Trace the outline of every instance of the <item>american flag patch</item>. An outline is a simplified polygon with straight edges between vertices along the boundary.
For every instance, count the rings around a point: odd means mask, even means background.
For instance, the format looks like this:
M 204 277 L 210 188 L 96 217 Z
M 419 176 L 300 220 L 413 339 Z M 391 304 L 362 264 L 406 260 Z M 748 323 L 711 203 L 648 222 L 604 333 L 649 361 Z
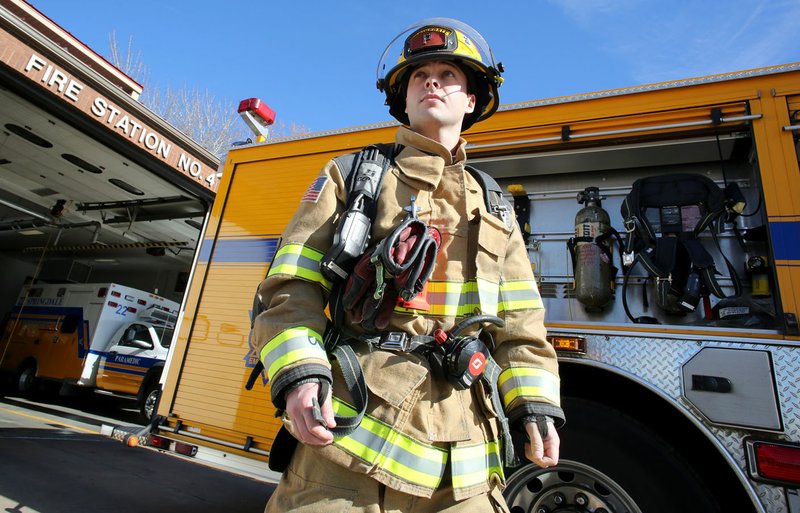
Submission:
M 312 202 L 317 203 L 326 183 L 328 178 L 325 176 L 320 176 L 313 181 L 301 199 L 302 202 Z

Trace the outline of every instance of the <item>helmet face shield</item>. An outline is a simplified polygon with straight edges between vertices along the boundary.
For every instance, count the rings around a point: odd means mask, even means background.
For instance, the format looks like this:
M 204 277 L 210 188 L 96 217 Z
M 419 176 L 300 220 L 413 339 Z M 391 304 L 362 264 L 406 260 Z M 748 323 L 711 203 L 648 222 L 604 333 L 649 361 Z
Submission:
M 422 63 L 430 61 L 451 61 L 457 63 L 470 77 L 470 83 L 475 85 L 476 91 L 469 91 L 476 95 L 476 111 L 466 117 L 462 129 L 468 128 L 475 122 L 486 118 L 495 112 L 499 104 L 497 89 L 502 82 L 501 76 L 502 66 L 495 61 L 490 48 L 481 35 L 471 27 L 459 21 L 447 18 L 429 18 L 413 24 L 394 38 L 383 52 L 377 68 L 377 88 L 386 94 L 386 102 L 390 107 L 390 113 L 402 123 L 408 124 L 408 119 L 405 113 L 405 88 L 409 71 Z

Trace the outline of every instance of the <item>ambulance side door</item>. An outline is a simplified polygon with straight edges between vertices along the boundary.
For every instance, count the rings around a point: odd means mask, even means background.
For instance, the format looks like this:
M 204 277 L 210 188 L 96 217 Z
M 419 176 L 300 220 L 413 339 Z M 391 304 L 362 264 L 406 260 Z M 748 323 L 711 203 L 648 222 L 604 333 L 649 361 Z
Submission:
M 157 340 L 154 331 L 146 324 L 134 322 L 119 329 L 113 338 L 111 347 L 101 357 L 97 381 L 97 388 L 105 390 L 134 395 L 138 393 L 140 386 L 145 375 L 157 356 Z

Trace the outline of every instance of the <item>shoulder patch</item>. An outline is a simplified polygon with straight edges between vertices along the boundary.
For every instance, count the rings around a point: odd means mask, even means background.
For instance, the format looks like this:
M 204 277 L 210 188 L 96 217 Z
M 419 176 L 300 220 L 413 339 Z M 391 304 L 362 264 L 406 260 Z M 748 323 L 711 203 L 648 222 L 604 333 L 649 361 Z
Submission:
M 322 192 L 327 182 L 328 178 L 327 176 L 320 176 L 313 181 L 301 199 L 301 202 L 310 202 L 317 203 Z

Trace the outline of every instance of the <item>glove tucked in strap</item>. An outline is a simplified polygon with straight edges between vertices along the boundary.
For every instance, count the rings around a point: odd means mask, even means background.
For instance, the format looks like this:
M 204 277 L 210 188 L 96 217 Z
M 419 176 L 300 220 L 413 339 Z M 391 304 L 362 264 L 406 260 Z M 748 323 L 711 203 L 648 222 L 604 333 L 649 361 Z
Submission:
M 417 217 L 413 198 L 409 215 L 385 238 L 379 242 L 375 248 L 361 257 L 346 282 L 342 296 L 342 305 L 344 309 L 350 311 L 354 321 L 369 331 L 385 329 L 399 297 L 408 302 L 422 291 L 432 272 L 441 242 L 441 236 L 436 228 L 429 227 Z

